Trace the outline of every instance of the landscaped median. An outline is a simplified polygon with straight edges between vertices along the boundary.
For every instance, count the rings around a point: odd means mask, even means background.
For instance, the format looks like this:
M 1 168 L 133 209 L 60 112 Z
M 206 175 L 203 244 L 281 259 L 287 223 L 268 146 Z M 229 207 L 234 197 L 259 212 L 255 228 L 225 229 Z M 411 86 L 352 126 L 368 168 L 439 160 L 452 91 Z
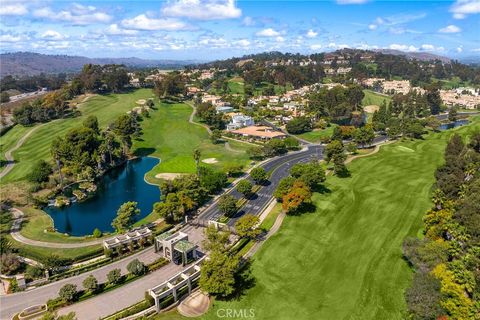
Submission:
M 100 284 L 96 283 L 96 279 L 92 276 L 87 277 L 83 283 L 84 289 L 78 291 L 76 286 L 71 284 L 67 284 L 62 287 L 59 292 L 59 298 L 51 299 L 47 302 L 48 309 L 51 311 L 67 306 L 73 303 L 83 301 L 96 296 L 119 288 L 167 265 L 169 261 L 163 257 L 146 266 L 136 259 L 131 261 L 127 267 L 129 274 L 121 276 L 119 269 L 114 269 L 107 274 L 108 281 Z

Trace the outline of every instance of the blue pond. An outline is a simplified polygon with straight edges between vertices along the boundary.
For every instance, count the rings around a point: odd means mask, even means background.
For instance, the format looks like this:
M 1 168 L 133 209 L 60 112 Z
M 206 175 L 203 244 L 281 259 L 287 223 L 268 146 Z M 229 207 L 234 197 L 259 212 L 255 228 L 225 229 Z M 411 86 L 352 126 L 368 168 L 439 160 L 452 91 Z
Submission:
M 159 161 L 158 159 L 146 157 L 129 161 L 124 166 L 115 169 L 106 174 L 102 182 L 99 183 L 97 192 L 95 196 L 83 202 L 73 204 L 63 208 L 49 207 L 44 210 L 53 218 L 55 228 L 62 233 L 67 233 L 76 236 L 81 236 L 91 234 L 95 228 L 99 228 L 103 232 L 107 232 L 114 231 L 110 224 L 114 218 L 119 207 L 125 202 L 130 201 L 134 201 L 138 202 L 138 206 L 141 211 L 138 220 L 149 214 L 152 210 L 154 203 L 159 201 L 160 197 L 160 191 L 158 187 L 147 183 L 144 180 L 145 173 L 151 170 Z
M 440 125 L 439 129 L 442 130 L 446 130 L 450 129 L 464 125 L 468 124 L 468 120 L 466 119 L 462 119 L 454 122 L 446 123 Z

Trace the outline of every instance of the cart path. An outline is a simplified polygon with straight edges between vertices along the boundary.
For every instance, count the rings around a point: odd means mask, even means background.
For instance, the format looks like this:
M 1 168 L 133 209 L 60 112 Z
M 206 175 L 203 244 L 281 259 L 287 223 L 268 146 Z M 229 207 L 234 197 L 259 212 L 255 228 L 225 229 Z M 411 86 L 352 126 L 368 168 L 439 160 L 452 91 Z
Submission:
M 15 165 L 15 161 L 13 155 L 12 155 L 17 149 L 21 147 L 31 134 L 35 132 L 38 128 L 42 127 L 45 124 L 41 124 L 34 127 L 30 130 L 18 140 L 15 146 L 7 151 L 6 150 L 5 157 L 7 161 L 7 164 L 3 170 L 0 174 L 0 179 L 1 179 L 6 175 L 13 169 Z
M 14 240 L 23 244 L 34 246 L 45 247 L 50 248 L 65 249 L 80 248 L 85 247 L 102 244 L 104 239 L 99 239 L 87 242 L 75 243 L 65 243 L 49 242 L 33 240 L 25 237 L 20 233 L 21 226 L 24 219 L 24 212 L 17 208 L 12 208 L 11 210 L 14 216 L 14 221 L 13 221 L 10 234 Z

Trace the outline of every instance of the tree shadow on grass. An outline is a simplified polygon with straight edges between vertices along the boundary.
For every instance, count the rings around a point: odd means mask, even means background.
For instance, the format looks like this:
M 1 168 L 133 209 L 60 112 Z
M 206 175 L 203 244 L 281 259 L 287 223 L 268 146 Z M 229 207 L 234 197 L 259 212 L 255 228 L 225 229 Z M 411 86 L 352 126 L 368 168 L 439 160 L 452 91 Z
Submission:
M 288 212 L 288 215 L 293 216 L 300 216 L 305 214 L 312 213 L 316 212 L 316 207 L 314 203 L 303 203 L 301 207 L 294 211 Z
M 251 265 L 252 263 L 250 259 L 242 261 L 244 262 L 238 271 L 235 276 L 235 289 L 233 293 L 225 297 L 219 299 L 219 300 L 230 301 L 235 300 L 239 300 L 245 295 L 247 291 L 255 286 L 257 280 L 253 276 L 251 270 Z
M 154 153 L 156 149 L 154 148 L 139 148 L 135 150 L 135 155 L 139 157 L 143 157 L 148 156 L 153 153 Z
M 332 192 L 327 186 L 323 185 L 319 185 L 313 188 L 312 189 L 313 192 L 316 192 L 322 194 L 328 194 Z

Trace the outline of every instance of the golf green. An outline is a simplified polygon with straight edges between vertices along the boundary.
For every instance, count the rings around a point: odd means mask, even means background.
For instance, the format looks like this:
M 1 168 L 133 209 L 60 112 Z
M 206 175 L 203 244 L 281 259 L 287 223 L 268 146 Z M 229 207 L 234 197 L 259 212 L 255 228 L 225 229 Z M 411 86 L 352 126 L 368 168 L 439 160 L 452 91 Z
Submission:
M 331 192 L 313 195 L 317 212 L 286 218 L 280 230 L 266 242 L 254 257 L 252 272 L 256 283 L 237 300 L 226 302 L 217 300 L 204 319 L 218 319 L 217 312 L 221 309 L 254 310 L 255 319 L 316 319 L 320 320 L 347 319 L 404 319 L 406 314 L 404 291 L 409 285 L 412 274 L 409 267 L 402 257 L 402 243 L 406 236 L 416 236 L 422 225 L 422 216 L 431 205 L 430 195 L 436 167 L 443 162 L 443 152 L 449 136 L 455 132 L 464 135 L 480 128 L 480 118 L 468 126 L 429 135 L 423 140 L 399 142 L 382 147 L 380 151 L 372 156 L 355 160 L 349 166 L 352 176 L 348 178 L 329 177 L 326 185 Z
M 155 175 L 159 173 L 194 173 L 196 169 L 193 157 L 193 151 L 198 148 L 201 152 L 201 160 L 206 160 L 202 165 L 222 168 L 229 164 L 248 165 L 248 155 L 244 152 L 250 145 L 241 143 L 230 143 L 231 147 L 238 152 L 233 152 L 226 149 L 224 143 L 213 144 L 210 140 L 207 130 L 203 127 L 189 122 L 189 118 L 193 110 L 190 106 L 184 103 L 169 103 L 163 102 L 156 105 L 157 110 L 152 111 L 149 118 L 145 118 L 142 124 L 142 134 L 140 138 L 134 142 L 133 150 L 140 155 L 148 155 L 160 158 L 160 163 L 151 171 L 146 175 L 150 182 L 156 182 Z

